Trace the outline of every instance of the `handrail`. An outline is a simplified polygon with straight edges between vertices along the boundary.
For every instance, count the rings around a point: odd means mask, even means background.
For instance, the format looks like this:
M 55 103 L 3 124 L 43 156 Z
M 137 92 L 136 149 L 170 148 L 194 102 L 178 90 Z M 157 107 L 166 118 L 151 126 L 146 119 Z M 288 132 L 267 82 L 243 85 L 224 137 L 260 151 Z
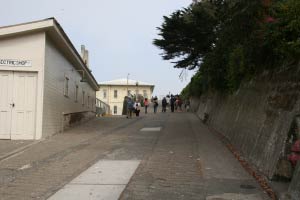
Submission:
M 106 103 L 97 98 L 96 99 L 96 112 L 97 116 L 108 114 L 110 113 L 110 106 Z

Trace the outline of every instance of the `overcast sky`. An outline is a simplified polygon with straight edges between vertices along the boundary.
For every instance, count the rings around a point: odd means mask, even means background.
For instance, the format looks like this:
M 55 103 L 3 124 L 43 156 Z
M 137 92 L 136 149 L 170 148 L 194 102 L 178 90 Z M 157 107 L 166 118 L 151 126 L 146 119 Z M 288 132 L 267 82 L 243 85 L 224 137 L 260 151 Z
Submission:
M 193 0 L 104 0 L 14 0 L 1 0 L 0 26 L 9 25 L 43 19 L 51 17 L 55 17 L 69 37 L 76 48 L 80 53 L 80 45 L 84 44 L 89 51 L 90 65 L 93 74 L 98 82 L 122 78 L 126 78 L 128 73 L 130 79 L 138 80 L 155 84 L 154 95 L 162 95 L 170 92 L 174 94 L 179 93 L 189 82 L 193 72 L 187 72 L 186 79 L 182 81 L 179 79 L 180 69 L 173 68 L 171 62 L 162 60 L 159 54 L 163 52 L 151 44 L 153 39 L 158 37 L 156 28 L 162 25 L 164 15 L 169 15 L 176 10 L 187 7 Z

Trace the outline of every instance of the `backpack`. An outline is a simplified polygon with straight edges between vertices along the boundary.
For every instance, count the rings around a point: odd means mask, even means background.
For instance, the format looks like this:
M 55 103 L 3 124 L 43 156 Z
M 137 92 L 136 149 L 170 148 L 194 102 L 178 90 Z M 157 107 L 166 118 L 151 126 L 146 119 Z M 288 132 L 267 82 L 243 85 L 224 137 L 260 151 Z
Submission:
M 133 109 L 134 108 L 133 103 L 134 102 L 130 101 L 128 103 L 128 107 L 129 109 Z

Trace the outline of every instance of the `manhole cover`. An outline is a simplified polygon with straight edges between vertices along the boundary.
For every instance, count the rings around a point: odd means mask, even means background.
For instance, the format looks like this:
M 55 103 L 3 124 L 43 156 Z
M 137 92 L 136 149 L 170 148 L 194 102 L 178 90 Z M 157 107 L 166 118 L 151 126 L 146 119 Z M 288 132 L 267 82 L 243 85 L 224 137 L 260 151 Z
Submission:
M 243 184 L 239 186 L 241 187 L 239 188 L 246 189 L 255 189 L 256 187 L 252 185 Z

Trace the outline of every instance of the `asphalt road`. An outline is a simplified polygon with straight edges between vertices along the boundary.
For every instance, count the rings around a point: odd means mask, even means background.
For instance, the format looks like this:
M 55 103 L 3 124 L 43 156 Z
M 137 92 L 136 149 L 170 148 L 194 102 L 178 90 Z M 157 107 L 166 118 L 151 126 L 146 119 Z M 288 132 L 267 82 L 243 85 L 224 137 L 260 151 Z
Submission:
M 256 182 L 242 167 L 232 154 L 214 133 L 212 133 L 193 113 L 180 112 L 168 113 L 151 113 L 130 119 L 123 117 L 117 117 L 99 118 L 42 141 L 29 145 L 26 141 L 26 148 L 13 152 L 8 152 L 0 160 L 0 200 L 47 199 L 58 191 L 95 163 L 102 161 L 139 161 L 137 168 L 119 196 L 119 199 L 162 199 L 166 200 L 187 199 L 219 199 L 235 199 L 252 200 L 269 199 Z M 1 149 L 12 149 L 12 145 L 16 145 L 16 141 L 1 143 Z M 95 196 L 89 199 L 96 199 Z

